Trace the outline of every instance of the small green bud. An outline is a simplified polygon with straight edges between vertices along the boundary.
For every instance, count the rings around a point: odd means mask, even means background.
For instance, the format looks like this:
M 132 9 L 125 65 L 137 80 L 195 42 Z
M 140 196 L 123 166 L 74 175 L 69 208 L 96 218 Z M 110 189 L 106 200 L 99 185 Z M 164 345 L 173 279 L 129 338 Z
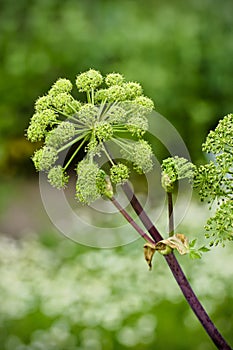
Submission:
M 44 147 L 36 151 L 33 156 L 32 159 L 34 163 L 35 167 L 37 171 L 41 171 L 43 170 L 48 171 L 54 164 L 58 158 L 58 154 L 56 150 L 52 147 L 44 146 Z
M 55 122 L 56 124 L 57 117 L 56 113 L 52 110 L 50 109 L 46 109 L 39 112 L 38 112 L 33 115 L 31 119 L 30 124 L 27 130 L 27 138 L 32 142 L 40 141 L 44 138 L 48 126 L 52 126 Z
M 48 176 L 49 183 L 54 187 L 58 189 L 60 189 L 65 188 L 68 182 L 69 176 L 67 176 L 64 170 L 61 165 L 59 165 L 50 169 Z
M 110 177 L 111 181 L 115 184 L 123 184 L 128 180 L 129 176 L 129 168 L 125 165 L 121 163 L 119 163 L 117 164 L 112 166 L 110 170 Z
M 66 93 L 60 93 L 53 97 L 52 102 L 54 107 L 60 111 L 63 111 L 65 107 L 72 103 L 73 98 L 72 97 L 70 94 Z
M 167 245 L 163 245 L 165 246 L 164 249 L 159 249 L 158 252 L 163 255 L 167 255 L 171 253 L 172 252 L 172 248 Z
M 49 91 L 49 96 L 54 97 L 58 95 L 59 94 L 63 93 L 67 93 L 71 92 L 72 88 L 72 84 L 68 79 L 64 78 L 61 78 L 57 80 Z
M 127 160 L 132 162 L 133 164 L 134 169 L 140 174 L 146 173 L 152 170 L 153 166 L 153 162 L 152 159 L 153 153 L 151 147 L 146 140 L 140 140 L 139 141 L 131 143 L 127 143 L 124 148 L 121 149 L 121 153 L 123 157 Z
M 82 105 L 81 102 L 78 101 L 72 98 L 72 101 L 71 101 L 63 106 L 63 110 L 62 110 L 65 114 L 69 115 L 73 115 L 77 113 L 80 109 Z
M 95 97 L 94 95 L 95 102 L 99 103 L 108 99 L 108 89 L 100 89 L 95 92 Z
M 43 110 L 50 109 L 51 107 L 51 101 L 52 101 L 50 96 L 46 95 L 47 96 L 43 96 L 37 99 L 35 103 L 35 108 L 36 112 L 42 112 Z
M 117 85 L 113 85 L 115 86 L 111 86 L 107 89 L 106 94 L 107 100 L 110 102 L 121 101 L 125 101 L 128 97 L 127 93 L 125 89 L 125 87 Z
M 141 96 L 143 92 L 142 88 L 140 84 L 135 82 L 127 82 L 129 83 L 125 83 L 121 86 L 124 88 L 126 96 L 126 99 L 132 100 L 138 97 L 139 96 Z
M 76 79 L 76 84 L 79 91 L 82 92 L 87 92 L 97 88 L 102 83 L 103 79 L 103 78 L 99 71 L 98 71 L 91 69 L 89 71 L 79 74 Z
M 107 75 L 105 79 L 105 82 L 107 86 L 120 85 L 122 85 L 124 81 L 124 77 L 121 74 L 117 73 L 111 73 Z
M 174 189 L 174 185 L 175 181 L 170 179 L 169 175 L 163 172 L 162 174 L 161 181 L 162 186 L 167 193 L 169 193 L 173 192 Z
M 150 98 L 143 96 L 139 96 L 135 98 L 134 103 L 138 104 L 138 105 L 142 106 L 149 112 L 151 112 L 154 108 L 154 103 Z
M 99 121 L 101 122 L 96 122 L 94 126 L 94 132 L 96 137 L 100 142 L 110 140 L 113 134 L 113 130 L 112 125 L 105 121 Z

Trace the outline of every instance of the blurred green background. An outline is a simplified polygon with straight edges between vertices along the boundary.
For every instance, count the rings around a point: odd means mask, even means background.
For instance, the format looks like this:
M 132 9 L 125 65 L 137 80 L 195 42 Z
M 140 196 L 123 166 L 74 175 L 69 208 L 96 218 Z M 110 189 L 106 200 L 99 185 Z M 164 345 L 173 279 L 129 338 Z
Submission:
M 37 97 L 43 95 L 58 77 L 66 77 L 74 81 L 76 74 L 92 67 L 104 73 L 115 71 L 124 74 L 128 80 L 139 81 L 142 85 L 145 93 L 155 101 L 157 111 L 168 119 L 176 128 L 186 143 L 192 158 L 198 162 L 202 160 L 201 145 L 209 129 L 215 126 L 219 118 L 232 111 L 233 41 L 233 29 L 232 22 L 233 0 L 169 0 L 165 1 L 139 0 L 120 0 L 116 1 L 100 0 L 17 0 L 0 0 L 0 7 L 0 197 L 0 260 L 0 338 L 1 350 L 23 350 L 150 349 L 181 349 L 210 350 L 214 348 L 184 301 L 161 258 L 156 263 L 153 272 L 149 273 L 142 256 L 142 242 L 138 241 L 133 244 L 113 250 L 98 250 L 82 247 L 60 236 L 52 226 L 40 201 L 37 179 L 30 160 L 34 146 L 25 140 L 24 134 L 33 111 L 34 102 Z M 232 273 L 229 249 L 210 252 L 209 257 L 194 263 L 182 258 L 181 262 L 205 306 L 224 335 L 233 343 L 232 332 Z M 196 220 L 190 215 L 184 223 L 184 232 L 202 232 L 202 208 L 192 205 Z

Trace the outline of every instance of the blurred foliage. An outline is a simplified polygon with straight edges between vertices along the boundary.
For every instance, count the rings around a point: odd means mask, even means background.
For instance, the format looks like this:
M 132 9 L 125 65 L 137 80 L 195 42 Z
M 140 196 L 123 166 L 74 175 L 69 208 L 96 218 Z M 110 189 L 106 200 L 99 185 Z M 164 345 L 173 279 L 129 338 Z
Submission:
M 47 233 L 37 238 L 32 235 L 19 241 L 0 236 L 0 338 L 2 350 L 88 350 L 92 349 L 99 350 L 121 349 L 148 350 L 153 348 L 164 349 L 214 350 L 215 348 L 184 300 L 162 256 L 157 256 L 153 271 L 149 272 L 144 260 L 141 240 L 129 245 L 112 250 L 84 248 L 65 238 L 59 238 Z M 231 293 L 232 275 L 230 251 L 224 253 L 224 270 L 220 251 L 212 253 L 200 262 L 191 265 L 187 259 L 185 266 L 189 272 L 189 277 L 200 298 L 225 337 L 233 342 L 231 326 L 232 321 L 232 297 Z
M 58 0 L 17 0 L 2 0 L 0 4 L 0 115 L 0 166 L 2 171 L 13 165 L 25 165 L 22 160 L 27 159 L 30 152 L 27 142 L 20 141 L 33 111 L 33 103 L 38 96 L 43 95 L 57 78 L 64 76 L 73 80 L 76 74 L 91 67 L 99 69 L 104 73 L 118 71 L 124 74 L 128 80 L 138 80 L 143 86 L 146 94 L 155 100 L 157 110 L 172 122 L 186 142 L 193 157 L 200 158 L 200 146 L 209 127 L 214 126 L 220 117 L 230 112 L 232 107 L 232 79 L 233 35 L 232 18 L 233 4 L 232 0 L 221 2 L 217 0 L 161 1 L 139 1 L 121 0 L 115 2 L 107 0 L 69 0 L 62 2 Z

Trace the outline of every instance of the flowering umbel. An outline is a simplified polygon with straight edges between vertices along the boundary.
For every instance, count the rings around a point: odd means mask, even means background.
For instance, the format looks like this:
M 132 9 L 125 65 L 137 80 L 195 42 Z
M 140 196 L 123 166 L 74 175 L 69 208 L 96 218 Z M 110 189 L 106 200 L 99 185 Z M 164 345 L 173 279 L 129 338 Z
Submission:
M 207 222 L 205 228 L 207 232 L 206 237 L 211 238 L 210 245 L 218 245 L 220 242 L 223 246 L 226 240 L 233 241 L 233 114 L 229 114 L 220 120 L 215 130 L 211 130 L 208 135 L 205 142 L 202 146 L 203 151 L 211 154 L 212 159 L 206 164 L 199 167 L 195 177 L 194 183 L 199 192 L 202 201 L 208 201 L 211 207 L 214 202 L 217 206 L 217 209 L 215 213 Z
M 128 180 L 130 174 L 129 161 L 137 173 L 145 173 L 151 170 L 153 166 L 152 158 L 153 154 L 150 144 L 142 138 L 148 128 L 148 115 L 154 108 L 154 104 L 151 99 L 143 95 L 143 90 L 140 84 L 136 82 L 127 82 L 120 73 L 109 73 L 104 78 L 99 71 L 91 69 L 76 76 L 76 87 L 80 93 L 86 93 L 86 103 L 81 102 L 73 97 L 71 93 L 73 86 L 70 80 L 63 78 L 58 79 L 45 96 L 40 97 L 35 104 L 35 112 L 31 119 L 27 132 L 27 138 L 32 142 L 43 141 L 44 145 L 34 153 L 32 157 L 36 170 L 47 172 L 50 184 L 59 189 L 63 188 L 67 185 L 69 177 L 65 172 L 80 150 L 85 151 L 85 157 L 78 162 L 76 169 L 77 176 L 76 193 L 77 201 L 88 204 L 102 196 L 112 197 L 113 193 L 112 185 L 123 184 Z M 119 148 L 123 160 L 119 163 L 114 162 L 108 148 L 110 142 Z M 110 163 L 110 169 L 106 172 L 99 166 L 97 161 L 103 155 Z M 72 152 L 62 165 L 60 160 L 62 152 L 67 152 L 72 148 Z

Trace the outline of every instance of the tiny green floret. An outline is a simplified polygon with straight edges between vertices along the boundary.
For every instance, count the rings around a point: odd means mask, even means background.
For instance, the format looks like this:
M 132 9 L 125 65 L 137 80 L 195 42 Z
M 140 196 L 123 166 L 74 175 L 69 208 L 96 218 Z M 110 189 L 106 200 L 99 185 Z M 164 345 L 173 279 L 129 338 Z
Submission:
M 82 92 L 87 92 L 97 88 L 102 83 L 103 79 L 103 78 L 100 72 L 93 69 L 90 69 L 89 71 L 79 74 L 76 79 L 76 84 L 79 91 Z
M 48 174 L 48 180 L 50 184 L 54 187 L 58 189 L 62 189 L 66 187 L 67 183 L 68 183 L 69 177 L 65 172 L 61 165 L 57 165 L 57 166 L 51 168 Z
M 54 97 L 62 93 L 67 93 L 71 92 L 72 88 L 73 87 L 71 81 L 65 78 L 59 78 L 53 85 L 49 91 L 49 96 Z
M 125 165 L 121 163 L 120 163 L 113 165 L 110 170 L 110 178 L 112 182 L 112 183 L 117 184 L 123 184 L 128 180 L 130 171 L 129 172 L 129 168 Z
M 135 82 L 127 82 L 129 83 L 125 83 L 121 86 L 124 88 L 127 98 L 127 99 L 132 100 L 142 95 L 143 91 L 143 90 L 140 84 Z
M 110 123 L 109 123 L 105 121 L 100 121 L 94 125 L 94 132 L 96 137 L 100 142 L 109 140 L 112 138 L 113 132 L 113 128 Z
M 122 85 L 125 79 L 121 74 L 117 73 L 111 73 L 107 74 L 107 75 L 105 79 L 105 82 L 107 86 L 120 85 L 118 86 Z
M 58 154 L 56 149 L 52 147 L 46 146 L 44 146 L 44 147 L 36 151 L 33 156 L 32 159 L 34 163 L 36 170 L 41 171 L 43 170 L 46 171 L 50 170 L 51 168 L 55 163 L 58 158 Z
M 47 127 L 51 126 L 55 124 L 57 120 L 57 116 L 55 112 L 53 110 L 49 109 L 45 109 L 40 112 L 36 112 L 32 117 L 30 123 L 30 124 L 27 130 L 27 138 L 32 142 L 40 141 L 44 139 L 45 136 L 47 131 Z

